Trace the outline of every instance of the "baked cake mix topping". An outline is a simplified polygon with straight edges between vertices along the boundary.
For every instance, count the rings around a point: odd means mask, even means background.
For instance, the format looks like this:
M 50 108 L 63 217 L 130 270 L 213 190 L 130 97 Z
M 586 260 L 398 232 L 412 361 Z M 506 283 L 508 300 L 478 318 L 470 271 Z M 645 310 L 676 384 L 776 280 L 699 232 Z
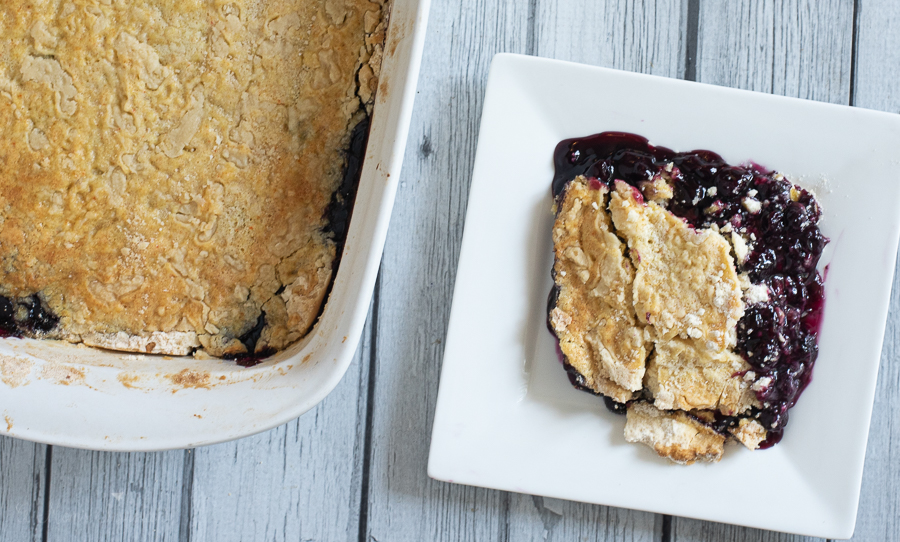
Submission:
M 181 355 L 202 349 L 215 356 L 252 357 L 284 348 L 305 335 L 314 323 L 329 287 L 340 242 L 332 219 L 345 194 L 337 196 L 353 131 L 368 115 L 379 75 L 386 22 L 384 0 L 256 0 L 200 1 L 131 0 L 126 2 L 5 0 L 0 6 L 0 296 L 0 327 L 4 333 L 57 338 L 113 349 Z
M 646 139 L 633 134 L 609 132 L 561 142 L 556 149 L 553 188 L 557 216 L 553 231 L 555 259 L 548 323 L 559 342 L 560 354 L 574 386 L 603 396 L 611 410 L 627 414 L 625 440 L 646 443 L 663 456 L 680 463 L 719 460 L 729 437 L 752 449 L 769 447 L 781 440 L 790 409 L 811 379 L 824 300 L 823 280 L 816 267 L 826 242 L 817 225 L 822 211 L 811 193 L 759 165 L 731 166 L 715 153 L 704 151 L 681 153 L 650 145 Z

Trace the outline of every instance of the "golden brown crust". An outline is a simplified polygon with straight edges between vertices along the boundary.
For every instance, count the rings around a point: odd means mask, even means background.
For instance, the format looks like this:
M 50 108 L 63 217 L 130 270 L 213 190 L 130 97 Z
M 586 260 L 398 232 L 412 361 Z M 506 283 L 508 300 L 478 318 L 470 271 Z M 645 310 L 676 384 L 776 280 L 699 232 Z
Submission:
M 283 348 L 309 331 L 324 297 L 335 256 L 335 244 L 323 231 L 323 213 L 340 181 L 350 131 L 372 99 L 380 66 L 385 26 L 382 4 L 362 0 L 262 0 L 196 1 L 136 0 L 128 2 L 64 1 L 55 8 L 35 6 L 30 0 L 10 0 L 0 3 L 0 294 L 16 298 L 38 293 L 61 320 L 59 336 L 76 341 L 85 335 L 106 346 L 122 343 L 120 332 L 145 351 L 153 333 L 179 333 L 181 338 L 195 336 L 214 356 L 243 350 L 236 338 L 253 328 L 264 309 L 269 323 L 257 348 Z
M 744 413 L 753 406 L 758 406 L 758 401 L 750 388 L 751 382 L 745 381 L 743 375 L 751 368 L 742 357 L 729 351 L 716 352 L 697 347 L 696 341 L 686 341 L 678 339 L 656 343 L 654 352 L 648 364 L 645 383 L 655 400 L 655 407 L 666 410 L 678 409 L 683 410 L 705 409 L 718 410 L 729 417 Z
M 559 293 L 548 317 L 568 363 L 581 377 L 580 384 L 620 402 L 629 402 L 626 440 L 648 444 L 661 455 L 681 463 L 719 460 L 726 436 L 711 428 L 722 421 L 721 416 L 749 416 L 752 408 L 760 406 L 753 388 L 756 375 L 744 358 L 730 350 L 736 343 L 736 324 L 744 312 L 745 303 L 757 303 L 768 295 L 764 287 L 752 285 L 746 275 L 737 275 L 730 242 L 715 228 L 696 230 L 665 209 L 674 192 L 665 173 L 640 184 L 640 191 L 618 180 L 612 191 L 600 182 L 578 177 L 568 183 L 558 202 L 559 208 L 553 232 L 555 258 L 554 279 Z M 755 449 L 766 436 L 758 423 L 743 418 L 731 431 L 732 437 Z
M 634 307 L 639 319 L 645 324 L 652 324 L 661 340 L 677 337 L 696 340 L 709 349 L 719 351 L 735 344 L 735 327 L 744 310 L 740 285 L 730 252 L 732 247 L 720 234 L 710 230 L 697 231 L 653 201 L 644 203 L 639 191 L 618 180 L 610 201 L 610 210 L 617 232 L 627 241 L 636 270 L 634 282 Z
M 584 378 L 588 387 L 622 402 L 629 400 L 634 391 L 641 390 L 647 352 L 644 331 L 637 321 L 631 303 L 631 285 L 634 273 L 631 263 L 624 254 L 624 245 L 611 230 L 611 221 L 607 209 L 608 190 L 603 185 L 593 190 L 582 176 L 568 184 L 554 228 L 555 276 L 560 289 L 558 301 L 551 315 L 551 324 L 560 340 L 560 346 L 568 361 Z

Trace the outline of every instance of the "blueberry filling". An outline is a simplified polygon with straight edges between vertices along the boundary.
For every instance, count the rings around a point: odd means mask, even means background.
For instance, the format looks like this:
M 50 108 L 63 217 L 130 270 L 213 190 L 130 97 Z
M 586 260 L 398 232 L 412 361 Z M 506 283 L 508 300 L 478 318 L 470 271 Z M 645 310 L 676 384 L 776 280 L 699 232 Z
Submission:
M 349 146 L 346 155 L 346 163 L 343 170 L 342 181 L 325 212 L 325 217 L 327 221 L 324 231 L 332 236 L 336 246 L 336 257 L 333 264 L 333 269 L 336 274 L 339 264 L 347 234 L 358 187 L 369 134 L 370 118 L 367 114 L 355 127 L 351 133 Z
M 224 354 L 223 359 L 235 361 L 238 366 L 245 367 L 251 367 L 257 365 L 275 353 L 275 349 L 265 348 L 256 353 L 256 346 L 267 323 L 266 319 L 266 315 L 263 310 L 260 314 L 254 327 L 237 339 L 246 347 L 246 352 L 239 354 Z
M 666 209 L 696 228 L 730 229 L 753 241 L 745 261 L 737 263 L 738 271 L 747 273 L 752 283 L 766 285 L 769 300 L 749 305 L 737 326 L 737 353 L 744 357 L 756 375 L 754 389 L 762 408 L 751 413 L 768 431 L 767 439 L 759 446 L 766 449 L 781 440 L 788 418 L 788 412 L 810 381 L 818 350 L 818 334 L 824 306 L 823 279 L 816 268 L 827 240 L 817 226 L 822 211 L 812 194 L 795 186 L 779 174 L 753 163 L 741 166 L 730 165 L 714 152 L 702 150 L 679 153 L 666 148 L 650 145 L 647 139 L 634 134 L 607 132 L 587 137 L 565 140 L 559 143 L 554 153 L 555 173 L 552 184 L 552 195 L 559 200 L 569 181 L 582 174 L 599 188 L 601 183 L 612 188 L 616 179 L 637 187 L 643 181 L 650 181 L 664 170 L 671 181 L 673 196 Z M 739 419 L 718 415 L 715 422 L 703 422 L 723 433 Z M 582 390 L 574 369 L 564 361 L 574 385 Z M 557 292 L 550 297 L 550 309 L 556 305 Z M 610 410 L 618 411 L 622 404 L 616 403 Z
M 0 296 L 0 337 L 38 337 L 46 334 L 53 330 L 59 324 L 59 318 L 46 307 L 38 295 L 32 295 L 24 298 L 14 299 Z

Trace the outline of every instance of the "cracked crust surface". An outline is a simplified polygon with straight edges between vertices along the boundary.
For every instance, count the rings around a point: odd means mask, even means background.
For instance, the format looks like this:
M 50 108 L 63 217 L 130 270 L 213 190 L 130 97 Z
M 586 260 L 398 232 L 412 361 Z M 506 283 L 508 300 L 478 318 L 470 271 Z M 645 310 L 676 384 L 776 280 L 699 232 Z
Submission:
M 608 191 L 604 185 L 592 189 L 585 178 L 581 177 L 569 183 L 553 232 L 556 261 L 554 269 L 556 281 L 560 289 L 557 305 L 551 313 L 551 323 L 560 340 L 560 346 L 568 361 L 585 379 L 585 384 L 593 390 L 623 402 L 632 398 L 633 392 L 641 389 L 648 349 L 643 328 L 637 321 L 631 302 L 634 269 L 624 253 L 625 245 L 611 230 L 611 220 L 607 209 Z
M 672 192 L 668 180 L 660 176 L 641 184 L 641 191 L 619 181 L 613 190 L 595 180 L 579 177 L 568 183 L 561 197 L 553 232 L 555 258 L 554 280 L 559 293 L 548 317 L 567 362 L 580 374 L 579 384 L 622 403 L 628 402 L 627 440 L 651 445 L 660 455 L 684 464 L 702 460 L 718 461 L 726 437 L 710 427 L 716 422 L 715 411 L 725 416 L 751 415 L 751 408 L 760 406 L 753 388 L 755 374 L 741 356 L 731 351 L 736 339 L 736 324 L 744 312 L 744 300 L 756 302 L 748 278 L 737 274 L 729 240 L 713 229 L 695 230 L 665 209 Z M 744 419 L 731 435 L 752 449 L 766 436 L 754 430 L 756 422 Z
M 336 244 L 324 231 L 324 212 L 340 181 L 350 132 L 372 101 L 380 67 L 386 20 L 383 1 L 347 0 L 114 1 L 64 0 L 41 4 L 28 0 L 8 0 L 0 6 L 0 292 L 9 298 L 38 294 L 60 320 L 58 337 L 114 349 L 182 355 L 201 344 L 213 356 L 246 351 L 237 338 L 251 330 L 265 310 L 267 324 L 256 347 L 282 349 L 306 334 L 315 319 L 330 282 Z
M 677 337 L 696 340 L 709 349 L 719 351 L 736 343 L 735 327 L 744 312 L 740 285 L 728 241 L 712 230 L 697 231 L 654 201 L 645 202 L 641 192 L 618 180 L 610 201 L 610 210 L 616 229 L 627 241 L 636 270 L 634 282 L 634 307 L 639 319 L 644 323 L 653 325 L 660 339 L 667 340 Z
M 725 437 L 681 411 L 664 411 L 644 402 L 636 402 L 629 405 L 626 413 L 625 437 L 626 441 L 645 444 L 654 449 L 659 456 L 667 458 L 679 464 L 691 464 L 697 461 L 716 462 L 720 460 L 724 452 Z
M 741 356 L 728 351 L 716 352 L 697 347 L 695 341 L 673 340 L 658 342 L 647 367 L 646 386 L 653 396 L 655 406 L 665 410 L 686 410 L 703 409 L 718 410 L 727 417 L 744 413 L 753 406 L 758 406 L 758 402 L 751 388 L 752 381 L 746 381 L 743 377 L 751 368 Z

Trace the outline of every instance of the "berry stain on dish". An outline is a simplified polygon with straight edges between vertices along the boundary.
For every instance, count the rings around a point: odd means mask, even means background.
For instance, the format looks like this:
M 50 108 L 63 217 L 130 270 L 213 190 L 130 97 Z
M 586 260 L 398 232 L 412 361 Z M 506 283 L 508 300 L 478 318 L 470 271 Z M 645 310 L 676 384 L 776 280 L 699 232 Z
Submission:
M 554 155 L 555 173 L 551 187 L 555 203 L 553 288 L 548 303 L 548 325 L 558 342 L 558 352 L 574 387 L 602 396 L 610 411 L 627 414 L 625 433 L 627 441 L 645 443 L 674 462 L 719 461 L 729 437 L 752 449 L 771 447 L 782 439 L 790 410 L 811 380 L 824 304 L 823 276 L 816 269 L 827 240 L 817 226 L 822 212 L 813 194 L 791 183 L 781 174 L 754 163 L 734 167 L 712 151 L 677 152 L 650 144 L 646 138 L 630 133 L 608 132 L 559 142 Z

